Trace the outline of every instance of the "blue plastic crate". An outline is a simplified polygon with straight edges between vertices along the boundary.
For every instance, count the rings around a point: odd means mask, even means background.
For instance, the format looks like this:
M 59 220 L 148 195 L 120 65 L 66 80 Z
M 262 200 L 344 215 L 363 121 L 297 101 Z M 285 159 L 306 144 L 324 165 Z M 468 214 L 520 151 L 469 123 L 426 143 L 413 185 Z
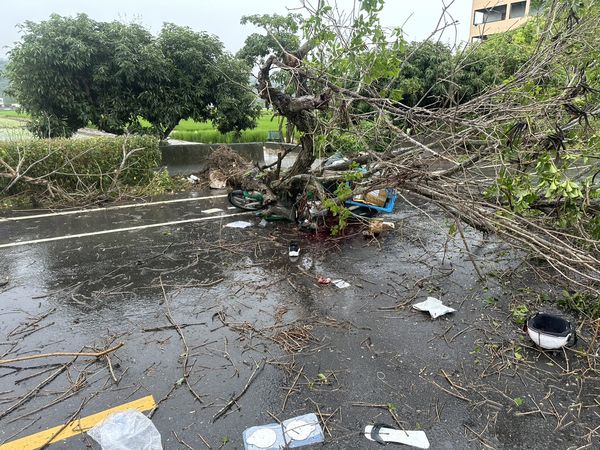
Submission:
M 395 203 L 397 196 L 397 192 L 393 189 L 387 188 L 388 196 L 385 205 L 381 207 L 351 200 L 348 200 L 344 203 L 347 205 L 351 205 L 364 207 L 385 213 L 390 213 L 394 210 Z

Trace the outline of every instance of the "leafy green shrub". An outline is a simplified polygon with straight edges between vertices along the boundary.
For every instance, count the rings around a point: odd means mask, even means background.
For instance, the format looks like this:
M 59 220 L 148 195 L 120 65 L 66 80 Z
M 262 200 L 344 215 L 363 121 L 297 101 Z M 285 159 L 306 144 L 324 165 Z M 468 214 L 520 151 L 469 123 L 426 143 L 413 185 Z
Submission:
M 378 123 L 364 120 L 345 130 L 334 129 L 327 132 L 316 137 L 317 148 L 322 152 L 326 154 L 332 154 L 338 152 L 347 155 L 352 155 L 362 151 L 374 151 L 381 152 L 386 150 L 393 143 L 394 138 L 385 127 L 380 127 Z
M 562 297 L 558 299 L 558 305 L 567 311 L 575 313 L 580 316 L 593 318 L 594 319 L 600 317 L 600 296 L 595 296 L 585 292 L 576 292 L 572 293 L 565 290 L 562 293 Z
M 24 141 L 14 141 L 0 142 L 0 158 L 14 169 L 20 164 L 20 174 L 33 178 L 42 177 L 53 185 L 71 193 L 80 189 L 91 190 L 95 189 L 105 192 L 115 185 L 115 177 L 123 185 L 136 186 L 145 184 L 154 178 L 154 169 L 160 164 L 161 156 L 157 139 L 149 136 L 126 136 L 128 137 L 83 139 L 39 139 Z M 31 184 L 20 182 L 11 188 L 11 194 L 32 188 Z M 0 181 L 0 189 L 5 188 L 11 180 L 3 177 Z M 131 153 L 122 167 L 123 152 Z
M 528 307 L 523 304 L 519 304 L 511 306 L 511 314 L 513 322 L 519 325 L 523 325 L 527 319 L 530 312 Z

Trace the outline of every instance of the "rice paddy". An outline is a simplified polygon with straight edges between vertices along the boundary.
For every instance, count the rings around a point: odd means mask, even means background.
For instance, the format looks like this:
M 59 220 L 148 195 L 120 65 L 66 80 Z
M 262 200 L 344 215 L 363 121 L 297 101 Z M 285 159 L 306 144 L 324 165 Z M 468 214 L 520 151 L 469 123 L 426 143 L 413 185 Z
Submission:
M 0 110 L 0 140 L 18 140 L 29 139 L 33 136 L 29 131 L 25 129 L 26 123 L 28 116 L 23 114 L 20 114 L 15 111 L 9 110 Z
M 210 121 L 206 122 L 196 122 L 192 120 L 182 120 L 169 137 L 175 139 L 196 142 L 211 143 L 260 142 L 266 142 L 269 131 L 278 131 L 279 127 L 279 117 L 274 117 L 272 112 L 267 110 L 263 110 L 255 128 L 250 130 L 244 130 L 238 135 L 232 132 L 223 134 L 216 130 Z M 285 131 L 285 122 L 283 129 Z

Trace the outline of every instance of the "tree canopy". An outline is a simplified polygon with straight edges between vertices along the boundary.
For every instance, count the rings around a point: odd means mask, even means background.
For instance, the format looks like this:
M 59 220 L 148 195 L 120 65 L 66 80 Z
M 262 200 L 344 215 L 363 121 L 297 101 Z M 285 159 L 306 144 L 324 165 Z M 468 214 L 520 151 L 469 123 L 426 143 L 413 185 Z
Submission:
M 12 99 L 6 93 L 9 83 L 8 79 L 5 77 L 4 72 L 7 62 L 6 60 L 0 58 L 0 97 L 4 99 L 4 103 L 7 104 L 13 103 Z
M 6 72 L 11 82 L 11 93 L 32 117 L 31 128 L 40 136 L 67 136 L 90 122 L 102 130 L 120 134 L 128 131 L 142 131 L 139 118 L 145 118 L 151 125 L 151 132 L 165 138 L 181 119 L 189 118 L 199 121 L 212 120 L 222 132 L 237 131 L 254 126 L 260 109 L 249 85 L 249 67 L 225 52 L 218 38 L 173 24 L 165 24 L 156 38 L 141 25 L 116 22 L 96 22 L 84 14 L 73 17 L 51 16 L 48 20 L 37 23 L 28 21 L 21 25 L 22 38 L 9 53 L 10 60 Z

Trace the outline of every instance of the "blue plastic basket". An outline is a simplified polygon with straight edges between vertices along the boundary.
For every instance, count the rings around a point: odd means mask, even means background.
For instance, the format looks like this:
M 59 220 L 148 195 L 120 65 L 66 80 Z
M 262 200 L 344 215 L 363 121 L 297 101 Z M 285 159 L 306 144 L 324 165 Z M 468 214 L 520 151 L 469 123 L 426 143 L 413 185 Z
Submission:
M 386 213 L 390 213 L 394 210 L 395 203 L 397 196 L 397 192 L 393 189 L 388 188 L 387 190 L 388 194 L 385 205 L 381 207 L 351 200 L 347 200 L 345 203 L 347 206 L 350 205 L 365 207 L 371 209 L 381 212 Z

